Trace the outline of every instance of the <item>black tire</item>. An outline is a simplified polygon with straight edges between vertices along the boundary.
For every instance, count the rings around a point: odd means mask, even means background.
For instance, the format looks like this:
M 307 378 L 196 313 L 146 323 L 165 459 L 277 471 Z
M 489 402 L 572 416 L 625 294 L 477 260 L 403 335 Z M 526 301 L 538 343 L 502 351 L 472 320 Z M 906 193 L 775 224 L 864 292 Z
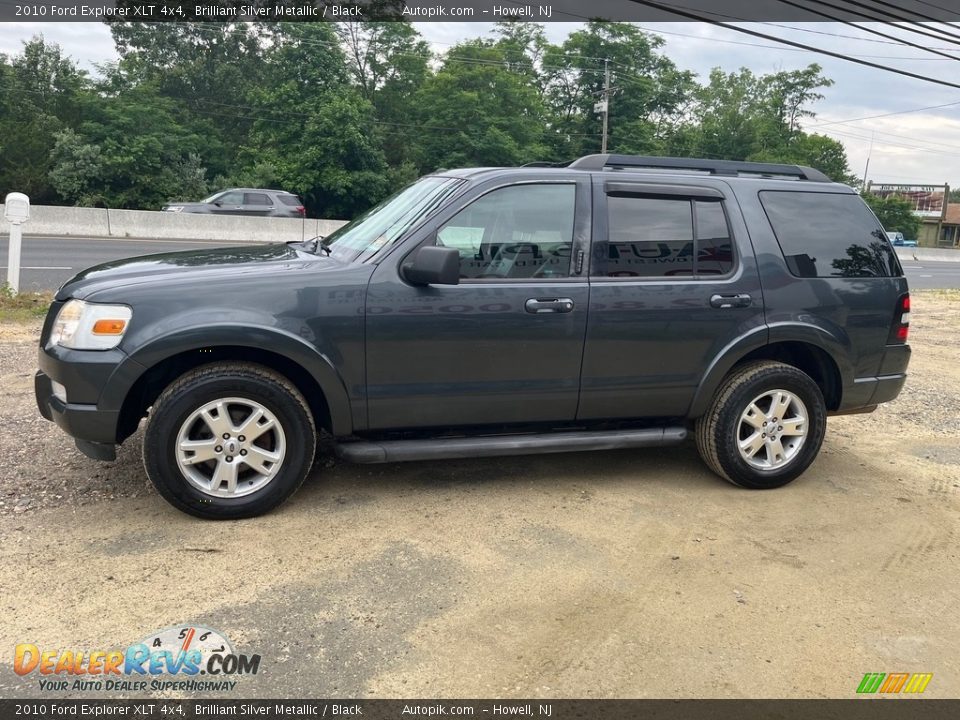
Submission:
M 718 389 L 707 413 L 696 421 L 695 433 L 698 450 L 703 460 L 714 473 L 736 485 L 752 489 L 770 489 L 784 486 L 802 474 L 816 458 L 823 441 L 826 425 L 826 407 L 820 387 L 806 374 L 793 366 L 773 361 L 755 361 L 735 368 Z M 767 392 L 785 390 L 799 398 L 806 410 L 806 434 L 802 443 L 791 457 L 780 466 L 772 469 L 760 469 L 752 465 L 742 456 L 738 445 L 741 431 L 741 418 L 753 400 Z
M 183 375 L 166 388 L 151 409 L 144 436 L 143 459 L 148 477 L 161 495 L 174 506 L 184 512 L 204 519 L 234 519 L 254 517 L 268 512 L 289 498 L 302 484 L 313 463 L 317 437 L 313 417 L 301 393 L 282 375 L 260 365 L 236 362 L 223 362 L 202 366 Z M 255 403 L 273 415 L 282 432 L 284 453 L 273 474 L 260 488 L 240 497 L 217 497 L 194 486 L 181 471 L 177 455 L 178 435 L 192 414 L 207 404 L 225 398 L 237 398 Z M 213 460 L 214 465 L 197 463 L 198 473 L 215 466 L 220 460 Z M 250 466 L 241 465 L 240 473 L 256 474 Z M 254 456 L 256 448 L 250 448 L 250 457 Z

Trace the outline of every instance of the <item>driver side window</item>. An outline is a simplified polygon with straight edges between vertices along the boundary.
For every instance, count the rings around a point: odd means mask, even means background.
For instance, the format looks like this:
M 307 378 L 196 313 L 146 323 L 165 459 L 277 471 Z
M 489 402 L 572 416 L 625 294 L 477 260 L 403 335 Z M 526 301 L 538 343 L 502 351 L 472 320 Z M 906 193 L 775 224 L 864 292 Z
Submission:
M 574 184 L 522 184 L 497 189 L 481 197 L 462 210 L 437 232 L 437 245 L 456 248 L 460 254 L 460 275 L 462 279 L 520 279 L 569 277 L 573 231 L 576 189 Z

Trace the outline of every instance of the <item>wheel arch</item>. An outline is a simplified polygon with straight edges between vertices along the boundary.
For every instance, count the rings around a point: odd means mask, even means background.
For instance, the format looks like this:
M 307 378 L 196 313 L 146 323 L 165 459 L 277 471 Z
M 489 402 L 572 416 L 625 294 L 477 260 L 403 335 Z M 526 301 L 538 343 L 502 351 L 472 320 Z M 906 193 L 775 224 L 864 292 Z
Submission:
M 689 418 L 698 418 L 706 412 L 717 389 L 730 372 L 743 363 L 759 360 L 769 360 L 781 362 L 797 368 L 809 375 L 820 388 L 828 411 L 835 411 L 840 407 L 843 395 L 844 377 L 853 373 L 843 362 L 842 341 L 826 333 L 823 329 L 809 326 L 799 326 L 802 332 L 790 333 L 778 328 L 779 332 L 771 334 L 767 342 L 760 344 L 739 343 L 731 348 L 714 362 L 705 374 L 698 387 L 688 414 Z
M 165 337 L 139 350 L 129 357 L 147 369 L 132 383 L 119 403 L 120 411 L 117 429 L 117 442 L 121 442 L 133 433 L 148 409 L 171 382 L 192 369 L 215 362 L 236 361 L 258 364 L 276 370 L 293 383 L 307 401 L 317 426 L 335 435 L 349 434 L 353 429 L 348 394 L 341 378 L 327 358 L 301 340 L 276 331 L 244 328 L 243 342 L 236 342 L 239 334 L 234 327 L 225 332 L 221 329 L 206 328 L 201 339 L 194 333 Z

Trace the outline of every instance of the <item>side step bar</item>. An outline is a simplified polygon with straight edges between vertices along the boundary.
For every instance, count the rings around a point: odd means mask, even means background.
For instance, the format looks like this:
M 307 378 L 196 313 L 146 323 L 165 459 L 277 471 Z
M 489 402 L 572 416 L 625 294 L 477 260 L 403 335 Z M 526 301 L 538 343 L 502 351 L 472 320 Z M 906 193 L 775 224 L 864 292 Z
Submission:
M 427 439 L 423 440 L 359 441 L 337 444 L 337 456 L 350 462 L 367 464 L 391 462 L 569 452 L 663 446 L 679 444 L 687 438 L 687 430 L 682 427 L 587 432 L 583 431 Z

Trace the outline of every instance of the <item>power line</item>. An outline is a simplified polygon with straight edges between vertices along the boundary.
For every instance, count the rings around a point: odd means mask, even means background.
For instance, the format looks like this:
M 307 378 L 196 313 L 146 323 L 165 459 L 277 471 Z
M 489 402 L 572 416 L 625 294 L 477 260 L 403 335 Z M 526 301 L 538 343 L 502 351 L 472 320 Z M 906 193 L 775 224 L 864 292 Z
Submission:
M 935 54 L 950 59 L 960 61 L 960 58 L 945 53 L 939 50 L 932 49 L 906 39 L 901 38 L 870 28 L 864 27 L 825 12 L 810 9 L 791 0 L 778 0 L 778 2 L 796 8 L 814 13 L 820 16 L 858 29 L 862 31 L 892 40 L 898 41 L 901 44 Z M 835 6 L 824 3 L 819 0 L 807 0 L 830 8 L 837 9 Z M 863 14 L 847 10 L 855 14 Z M 944 40 L 944 38 L 937 37 L 937 39 Z
M 844 0 L 847 6 L 863 7 L 871 12 L 896 20 L 910 22 L 918 24 L 914 18 L 906 17 L 867 5 L 857 0 Z M 807 2 L 856 15 L 870 20 L 890 23 L 889 21 L 843 6 L 839 7 L 823 0 L 807 0 Z M 870 0 L 874 3 L 900 10 L 897 6 L 883 0 Z M 914 12 L 914 16 L 933 22 L 938 22 L 935 18 Z M 911 32 L 936 38 L 936 35 L 913 29 L 904 28 Z M 941 31 L 945 36 L 960 39 L 960 35 Z M 823 14 L 808 8 L 801 8 L 817 14 Z M 789 4 L 784 0 L 778 0 L 782 3 Z M 946 40 L 950 43 L 955 41 Z
M 887 117 L 924 111 L 928 110 L 941 109 L 960 105 L 960 100 L 947 103 L 884 113 L 843 120 L 823 122 L 808 126 L 807 129 L 812 129 L 837 124 L 846 124 L 866 120 L 883 118 Z
M 762 22 L 757 24 L 794 31 L 853 40 L 862 42 L 889 45 L 902 46 L 902 42 L 897 41 L 881 40 L 846 34 L 830 32 L 808 28 L 798 27 L 772 22 Z M 953 51 L 954 48 L 937 47 L 932 49 Z M 855 29 L 863 29 L 858 26 L 854 25 Z M 871 57 L 869 56 L 860 56 L 863 57 Z
M 820 48 L 815 47 L 748 29 L 705 18 L 701 15 L 677 9 L 670 8 L 659 3 L 646 0 L 629 0 L 630 2 L 660 10 L 693 20 L 704 22 L 741 33 L 784 44 L 809 50 L 825 55 L 850 62 L 934 84 L 960 89 L 960 84 L 928 77 L 915 73 L 852 57 Z
M 720 43 L 769 49 L 785 50 L 810 54 L 816 52 L 791 47 L 783 48 L 773 45 L 700 36 L 639 26 L 646 32 L 653 34 L 670 35 L 714 43 Z M 851 54 L 850 57 L 873 59 L 881 59 L 915 61 L 935 61 L 942 62 L 946 58 L 934 57 L 934 58 L 876 55 Z M 773 25 L 790 30 L 804 30 L 810 32 L 818 32 L 814 31 L 769 23 L 759 23 L 767 25 Z M 869 42 L 880 42 L 893 45 L 901 45 L 897 43 L 864 39 Z M 831 33 L 822 33 L 825 34 L 853 39 L 857 39 L 852 36 L 838 35 Z

